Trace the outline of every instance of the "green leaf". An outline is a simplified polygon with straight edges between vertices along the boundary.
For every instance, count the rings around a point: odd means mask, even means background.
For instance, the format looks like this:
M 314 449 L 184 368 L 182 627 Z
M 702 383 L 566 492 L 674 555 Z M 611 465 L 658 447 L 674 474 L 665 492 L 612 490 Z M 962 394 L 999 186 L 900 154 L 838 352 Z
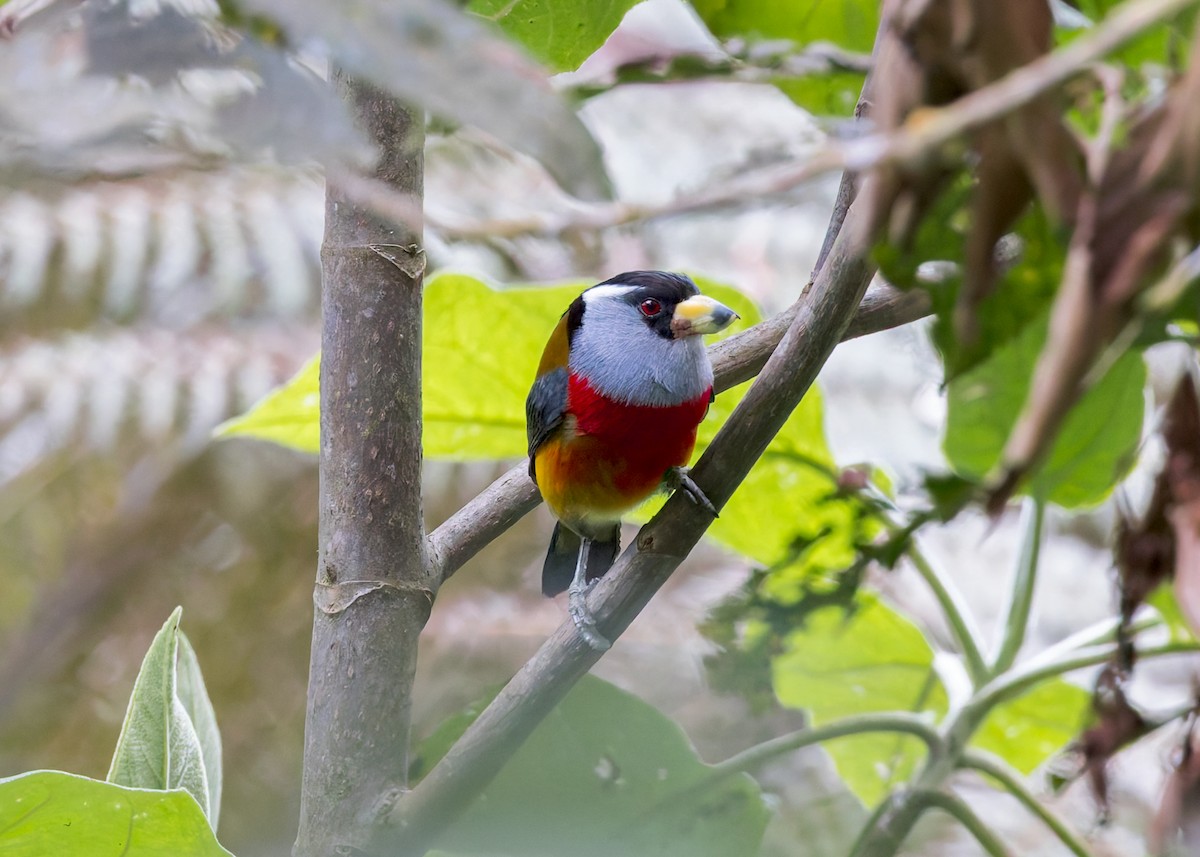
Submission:
M 428 458 L 458 460 L 519 457 L 526 453 L 525 399 L 548 335 L 572 300 L 591 283 L 581 282 L 551 287 L 496 289 L 471 276 L 443 273 L 429 278 L 424 295 L 423 451 Z M 843 568 L 853 560 L 858 533 L 849 525 L 854 518 L 854 503 L 832 499 L 834 462 L 824 437 L 821 393 L 813 387 L 709 530 L 709 536 L 723 545 L 770 566 L 783 560 L 797 537 L 824 536 L 806 559 L 825 569 Z M 245 413 L 218 428 L 218 435 L 259 437 L 313 453 L 319 450 L 319 364 L 315 358 L 290 381 Z M 730 287 L 697 276 L 699 288 L 734 309 L 742 318 L 717 339 L 758 323 L 761 314 L 749 299 Z M 748 383 L 719 395 L 699 430 L 695 458 L 701 454 L 749 387 Z M 648 519 L 663 500 L 651 500 L 631 518 Z
M 952 323 L 953 312 L 963 283 L 964 251 L 973 219 L 971 209 L 974 182 L 968 175 L 961 176 L 940 196 L 920 223 L 909 246 L 880 245 L 873 252 L 883 275 L 892 283 L 903 288 L 922 288 L 930 293 L 935 313 L 933 338 L 945 365 L 945 375 L 949 381 L 983 361 L 997 348 L 1013 339 L 1049 308 L 1061 282 L 1067 241 L 1036 204 L 1020 217 L 1004 241 L 1002 255 L 1010 257 L 1002 267 L 991 294 L 982 300 L 976 314 L 977 334 L 974 342 L 958 342 Z M 929 263 L 936 264 L 937 275 L 929 275 Z
M 559 72 L 574 70 L 608 39 L 626 13 L 641 0 L 470 0 L 466 9 L 496 23 L 509 35 L 552 71 Z
M 223 777 L 222 744 L 214 710 L 206 688 L 196 654 L 186 635 L 180 630 L 178 636 L 177 669 L 177 695 L 193 726 L 200 746 L 201 756 L 208 784 L 208 814 L 213 830 L 218 829 Z
M 832 71 L 824 74 L 816 73 L 799 77 L 778 77 L 772 82 L 798 106 L 812 114 L 820 116 L 850 116 L 856 107 L 866 75 L 850 71 Z
M 130 788 L 61 772 L 39 771 L 0 780 L 0 853 L 8 857 L 229 857 L 229 852 L 219 845 L 205 816 L 193 797 L 183 791 L 152 791 Z
M 1092 505 L 1103 500 L 1131 466 L 1141 432 L 1144 404 L 1145 367 L 1140 355 L 1131 351 L 1121 356 L 1070 412 L 1049 455 L 1028 483 L 1027 491 L 1068 508 Z M 948 419 L 943 448 L 954 469 L 969 477 L 982 478 L 998 464 L 1005 444 L 1028 395 L 1034 368 L 1046 337 L 1048 315 L 1044 315 L 1013 340 L 995 351 L 988 360 L 951 382 L 948 391 Z
M 831 42 L 848 50 L 870 52 L 879 21 L 879 0 L 819 0 L 802 4 L 779 2 L 775 0 L 693 0 L 692 5 L 713 34 L 719 37 L 739 37 L 773 39 L 790 39 L 802 45 L 818 41 Z
M 643 701 L 594 677 L 584 677 L 544 721 L 438 845 L 440 854 L 536 857 L 612 857 L 723 857 L 755 854 L 769 815 L 755 782 L 746 774 L 708 782 L 713 770 L 700 761 L 679 726 Z M 435 763 L 482 709 L 486 700 L 464 715 L 453 717 L 417 748 L 416 763 L 423 772 Z
M 1195 12 L 1189 10 L 1178 14 L 1174 19 L 1155 25 L 1111 54 L 1108 59 L 1122 64 L 1135 71 L 1140 71 L 1146 66 L 1157 66 L 1181 69 L 1188 54 L 1189 35 L 1193 30 L 1192 25 L 1195 20 Z M 1127 0 L 1075 0 L 1073 4 L 1083 16 L 1094 24 L 1100 22 L 1116 7 Z M 1056 40 L 1059 45 L 1069 42 L 1088 31 L 1091 27 L 1059 26 L 1056 30 Z
M 1174 586 L 1169 583 L 1164 583 L 1156 588 L 1146 599 L 1146 603 L 1156 610 L 1168 628 L 1172 642 L 1195 642 L 1196 637 L 1189 623 L 1183 614 L 1178 602 Z
M 177 607 L 153 641 L 144 659 L 135 683 L 107 778 L 108 782 L 128 787 L 162 790 L 181 788 L 190 794 L 214 826 L 216 818 L 212 798 L 219 798 L 219 783 L 215 789 L 210 785 L 205 763 L 206 752 L 219 754 L 219 738 L 214 749 L 211 734 L 207 735 L 207 748 L 201 741 L 188 709 L 178 694 L 177 657 L 181 609 Z M 206 722 L 213 715 L 198 674 L 185 679 L 190 705 L 199 713 L 206 732 L 215 731 L 215 722 Z
M 1037 685 L 1033 690 L 994 708 L 974 737 L 971 743 L 1002 758 L 1022 773 L 1029 774 L 1077 738 L 1087 715 L 1091 709 L 1091 693 L 1060 679 L 1054 679 Z
M 786 636 L 784 652 L 773 660 L 773 681 L 778 699 L 786 707 L 808 710 L 816 727 L 850 715 L 886 711 L 917 711 L 941 717 L 947 710 L 947 696 L 933 669 L 933 652 L 920 630 L 881 602 L 873 593 L 859 592 L 857 608 L 850 615 L 837 608 L 824 608 L 810 615 L 807 624 Z M 924 744 L 913 736 L 871 734 L 830 741 L 826 747 L 848 787 L 868 806 L 878 803 L 893 784 L 908 780 L 925 754 Z
M 319 382 L 320 360 L 318 355 L 310 360 L 288 381 L 268 394 L 245 413 L 227 420 L 214 430 L 214 437 L 244 436 L 269 441 L 304 452 L 316 454 L 319 450 L 320 428 L 320 413 Z
M 428 279 L 424 296 L 423 353 L 423 444 L 426 457 L 459 460 L 516 457 L 526 455 L 525 401 L 547 338 L 572 300 L 592 282 L 579 282 L 551 287 L 494 289 L 474 277 L 443 272 Z M 319 360 L 315 358 L 291 380 L 242 415 L 217 428 L 218 436 L 255 436 L 315 454 L 319 449 Z M 729 287 L 702 281 L 700 287 L 744 316 L 724 336 L 748 326 L 758 313 L 744 296 Z

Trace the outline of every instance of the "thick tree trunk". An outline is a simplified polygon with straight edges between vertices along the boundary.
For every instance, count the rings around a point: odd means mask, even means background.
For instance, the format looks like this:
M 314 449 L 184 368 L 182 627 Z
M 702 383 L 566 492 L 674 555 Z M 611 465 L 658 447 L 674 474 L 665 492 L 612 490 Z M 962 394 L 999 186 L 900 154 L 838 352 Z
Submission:
M 320 530 L 299 834 L 295 849 L 297 857 L 327 857 L 362 845 L 381 800 L 405 784 L 413 681 L 419 634 L 430 612 L 433 584 L 427 580 L 421 497 L 421 296 L 423 261 L 420 228 L 387 223 L 344 201 L 332 183 L 327 192 L 325 243 L 323 249 L 323 348 L 321 374 Z M 421 117 L 402 109 L 391 98 L 359 82 L 336 76 L 337 86 L 382 154 L 374 176 L 420 201 L 423 187 L 423 128 Z

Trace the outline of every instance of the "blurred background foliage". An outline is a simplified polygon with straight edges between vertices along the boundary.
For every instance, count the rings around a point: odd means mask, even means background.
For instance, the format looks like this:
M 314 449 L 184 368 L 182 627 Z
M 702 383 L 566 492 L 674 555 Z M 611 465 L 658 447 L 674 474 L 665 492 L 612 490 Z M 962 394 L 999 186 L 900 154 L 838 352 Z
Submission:
M 221 841 L 240 856 L 286 853 L 295 834 L 316 538 L 316 467 L 312 457 L 245 437 L 213 441 L 212 432 L 299 371 L 317 347 L 323 171 L 352 171 L 373 156 L 323 79 L 330 60 L 430 109 L 425 211 L 431 278 L 428 297 L 426 516 L 436 525 L 506 468 L 493 458 L 520 454 L 525 369 L 549 323 L 581 285 L 630 268 L 682 268 L 740 288 L 745 321 L 789 304 L 814 263 L 835 189 L 829 178 L 689 216 L 670 214 L 670 200 L 798 160 L 848 131 L 879 17 L 871 0 L 793 6 L 755 0 L 466 4 L 467 14 L 435 0 L 330 4 L 273 0 L 12 0 L 0 6 L 0 579 L 0 775 L 42 766 L 102 776 L 147 639 L 180 602 L 222 726 L 226 769 Z M 948 635 L 906 588 L 907 578 L 855 558 L 898 525 L 880 511 L 928 500 L 920 470 L 944 468 L 938 428 L 947 413 L 946 460 L 966 476 L 982 477 L 997 462 L 1041 347 L 1067 248 L 1039 207 L 1015 224 L 1000 288 L 978 313 L 983 335 L 965 344 L 949 322 L 959 292 L 970 201 L 968 186 L 950 187 L 909 243 L 880 246 L 881 269 L 897 285 L 930 289 L 939 316 L 931 329 L 941 366 L 919 333 L 897 332 L 831 363 L 823 397 L 812 394 L 706 542 L 598 670 L 677 720 L 705 759 L 717 759 L 786 730 L 867 710 L 946 710 L 957 691 L 935 667 Z M 429 762 L 460 721 L 434 728 L 509 674 L 563 618 L 535 584 L 550 523 L 539 511 L 499 539 L 443 588 L 423 642 L 414 728 Z M 919 743 L 890 737 L 830 745 L 831 759 L 815 751 L 763 771 L 759 782 L 781 796 L 762 853 L 811 856 L 844 854 L 871 803 L 915 768 Z M 1097 505 L 1129 471 L 1143 437 L 1143 357 L 1132 351 L 1115 360 L 1072 416 L 1090 435 L 1053 452 L 1034 489 L 1066 507 Z M 1072 739 L 1087 713 L 1088 693 L 1060 680 L 995 712 L 977 742 L 1031 772 Z M 1064 619 L 1046 616 L 1038 647 L 1112 611 L 1105 537 L 1112 506 L 1055 524 Z M 968 515 L 940 546 L 983 616 L 996 617 L 997 578 L 1016 540 L 1011 521 L 994 524 L 1001 558 L 978 550 L 985 519 Z M 1161 90 L 1186 57 L 1186 25 L 1158 26 L 1119 54 L 1129 98 Z M 844 491 L 836 461 L 881 463 L 899 486 L 882 505 Z M 579 227 L 604 201 L 668 209 L 665 216 L 608 228 Z M 1076 12 L 1058 3 L 1057 41 L 1069 42 L 1117 3 L 1082 3 Z M 310 412 L 295 423 L 312 438 L 312 367 L 280 395 Z M 1088 89 L 1072 100 L 1070 120 L 1094 134 L 1103 100 Z M 944 825 L 928 824 L 909 848 L 965 847 Z M 876 582 L 883 595 L 840 588 L 847 568 Z M 561 289 L 492 292 L 488 284 L 550 281 Z M 738 399 L 734 390 L 717 400 L 704 440 Z M 1005 830 L 1034 849 L 1045 843 L 1013 820 Z M 1118 831 L 1106 840 L 1113 853 L 1132 853 Z M 1190 290 L 1163 315 L 1182 318 Z M 1186 338 L 1164 322 L 1157 339 Z M 815 597 L 850 611 L 812 609 Z M 589 683 L 581 694 L 618 693 Z M 478 365 L 455 363 L 469 348 Z

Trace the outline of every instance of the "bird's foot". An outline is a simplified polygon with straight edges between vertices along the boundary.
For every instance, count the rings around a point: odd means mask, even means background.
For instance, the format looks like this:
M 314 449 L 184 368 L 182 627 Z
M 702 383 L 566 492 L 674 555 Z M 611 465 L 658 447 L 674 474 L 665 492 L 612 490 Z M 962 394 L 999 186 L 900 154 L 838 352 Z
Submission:
M 664 478 L 664 484 L 672 491 L 682 489 L 691 501 L 710 513 L 715 518 L 719 517 L 718 511 L 699 486 L 690 477 L 688 468 L 680 466 L 669 468 Z
M 611 642 L 598 631 L 594 617 L 586 601 L 587 593 L 593 588 L 595 581 L 583 586 L 578 586 L 573 583 L 568 590 L 568 610 L 581 636 L 595 651 L 607 651 L 611 646 Z

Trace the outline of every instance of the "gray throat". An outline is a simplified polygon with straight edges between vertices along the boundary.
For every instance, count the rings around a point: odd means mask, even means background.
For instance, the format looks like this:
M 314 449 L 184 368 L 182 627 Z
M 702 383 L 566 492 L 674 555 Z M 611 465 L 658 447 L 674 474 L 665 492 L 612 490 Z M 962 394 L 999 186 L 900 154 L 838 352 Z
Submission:
M 585 378 L 597 392 L 612 400 L 626 404 L 660 407 L 670 407 L 699 398 L 713 385 L 713 371 L 701 336 L 691 336 L 676 340 L 658 336 L 628 309 L 598 303 L 588 305 L 584 321 L 572 341 L 569 363 L 570 371 Z

